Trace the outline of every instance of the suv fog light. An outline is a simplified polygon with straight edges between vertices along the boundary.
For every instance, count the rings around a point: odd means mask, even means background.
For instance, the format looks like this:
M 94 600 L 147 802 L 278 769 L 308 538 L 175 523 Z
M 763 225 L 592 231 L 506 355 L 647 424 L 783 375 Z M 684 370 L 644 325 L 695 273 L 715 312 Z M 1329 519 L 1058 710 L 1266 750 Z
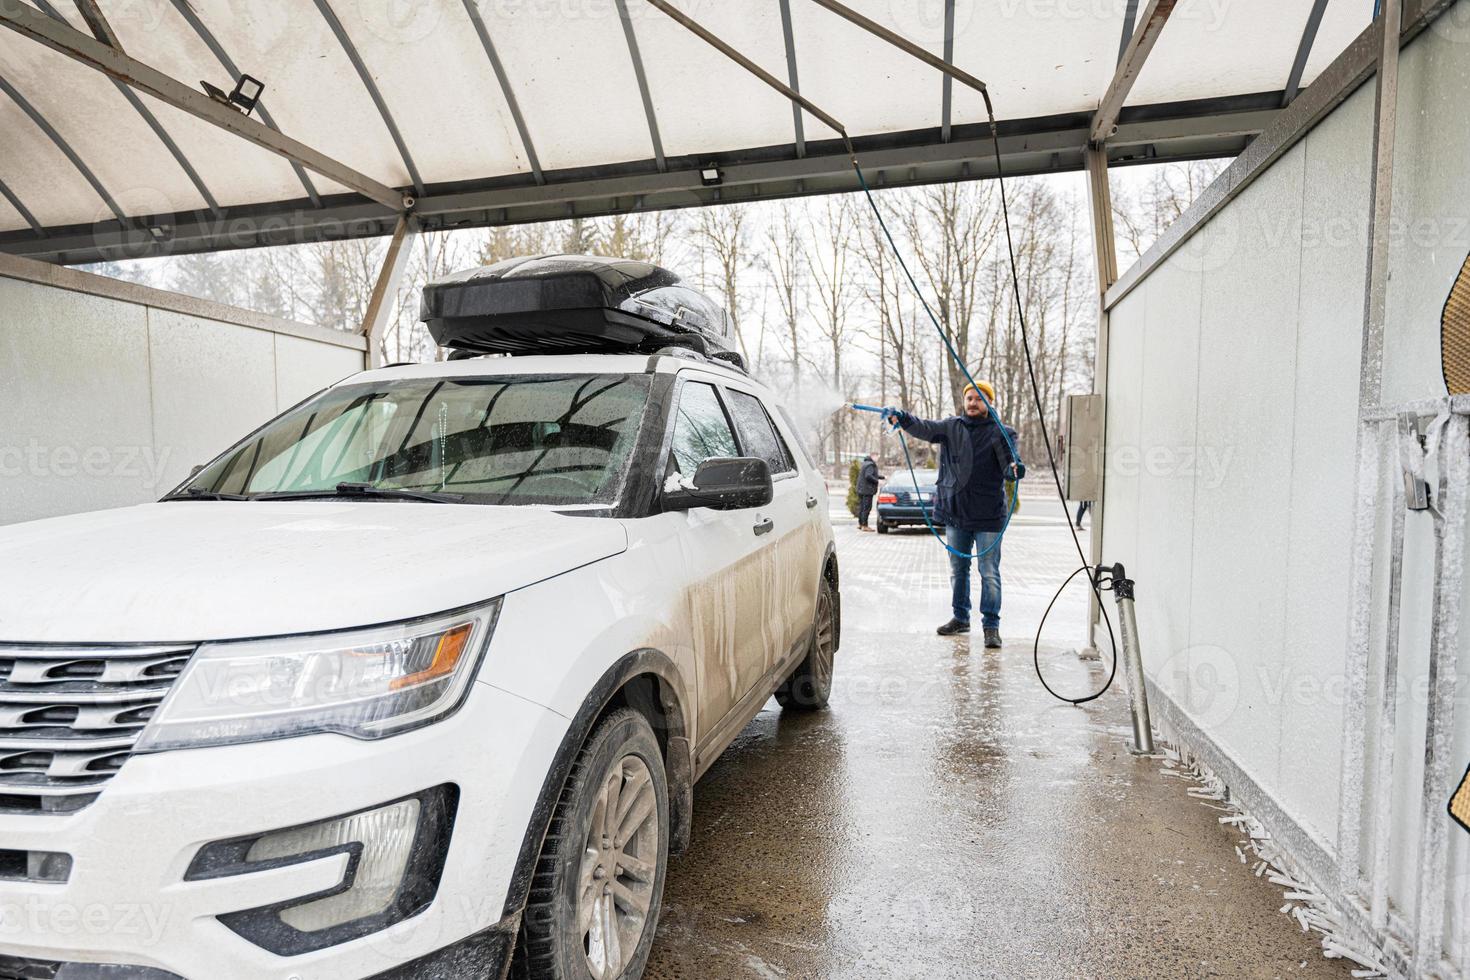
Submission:
M 284 909 L 278 914 L 283 922 L 303 932 L 313 932 L 383 912 L 389 907 L 403 879 L 418 824 L 420 805 L 418 799 L 408 799 L 379 809 L 307 827 L 269 834 L 256 840 L 247 853 L 246 862 L 275 861 L 319 852 L 358 848 L 345 891 Z
M 278 955 L 294 955 L 327 947 L 378 931 L 423 911 L 433 900 L 443 869 L 457 803 L 458 787 L 446 785 L 366 810 L 302 826 L 209 844 L 196 855 L 184 879 L 196 880 L 244 874 L 345 854 L 350 857 L 341 882 L 328 889 L 272 906 L 220 915 L 220 922 L 248 940 Z

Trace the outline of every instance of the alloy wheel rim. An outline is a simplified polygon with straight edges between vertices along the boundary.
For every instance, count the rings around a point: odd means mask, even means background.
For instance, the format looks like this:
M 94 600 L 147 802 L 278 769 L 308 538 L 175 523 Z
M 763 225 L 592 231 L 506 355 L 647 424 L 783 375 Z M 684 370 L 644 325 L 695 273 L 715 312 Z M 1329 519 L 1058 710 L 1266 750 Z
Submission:
M 621 974 L 635 954 L 648 919 L 658 867 L 657 799 L 651 774 L 641 757 L 631 754 L 623 756 L 606 774 L 593 807 L 578 878 L 577 922 L 590 972 L 596 980 L 612 980 Z
M 835 626 L 831 596 L 828 589 L 824 588 L 819 593 L 814 642 L 814 656 L 813 661 L 815 680 L 824 690 L 830 682 L 832 676 L 835 650 Z

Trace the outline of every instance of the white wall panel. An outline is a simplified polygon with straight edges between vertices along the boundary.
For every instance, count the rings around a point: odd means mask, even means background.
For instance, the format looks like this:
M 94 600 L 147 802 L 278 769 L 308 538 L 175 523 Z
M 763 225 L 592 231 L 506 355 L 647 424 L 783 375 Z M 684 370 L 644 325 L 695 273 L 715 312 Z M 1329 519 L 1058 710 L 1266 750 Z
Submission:
M 1165 688 L 1174 690 L 1187 685 L 1190 653 L 1190 586 L 1193 576 L 1194 499 L 1191 472 L 1212 472 L 1214 464 L 1201 458 L 1196 433 L 1199 377 L 1199 317 L 1203 276 L 1199 271 L 1182 266 L 1161 271 L 1148 292 L 1143 322 L 1125 316 L 1129 329 L 1143 328 L 1145 357 L 1141 369 L 1139 466 L 1143 473 L 1139 483 L 1139 514 L 1150 530 L 1138 535 L 1134 573 L 1142 578 L 1146 595 L 1157 594 L 1155 601 L 1140 602 L 1138 610 L 1141 626 L 1151 637 L 1144 651 L 1146 666 Z M 1172 601 L 1174 594 L 1185 601 Z
M 1460 34 L 1431 28 L 1403 54 L 1400 70 L 1397 145 L 1395 164 L 1393 240 L 1390 255 L 1391 282 L 1385 338 L 1384 399 L 1401 400 L 1441 397 L 1446 391 L 1440 368 L 1440 318 L 1443 304 L 1470 248 L 1470 127 L 1466 126 L 1466 107 L 1470 102 L 1470 59 L 1465 53 L 1470 29 Z M 1461 11 L 1460 18 L 1470 25 L 1470 16 Z
M 146 310 L 138 306 L 124 306 L 99 298 L 0 277 L 0 524 L 115 505 L 118 501 L 146 499 L 156 487 L 151 465 L 152 440 Z
M 283 412 L 307 397 L 363 370 L 363 357 L 361 352 L 345 348 L 331 346 L 304 339 L 276 334 L 275 345 L 276 406 L 273 414 Z
M 185 477 L 193 464 L 203 463 L 299 399 L 362 369 L 363 353 L 356 341 L 240 311 L 241 322 L 229 322 L 230 309 L 69 270 L 6 258 L 15 276 L 0 274 L 0 525 L 154 500 Z
M 149 346 L 154 412 L 154 443 L 162 461 L 165 489 L 183 480 L 193 466 L 208 462 L 276 413 L 274 334 L 160 310 L 149 310 Z
M 1281 159 L 1267 177 L 1249 186 L 1232 209 L 1205 228 L 1199 260 L 1204 275 L 1201 325 L 1198 438 L 1200 451 L 1230 461 L 1216 480 L 1195 479 L 1194 578 L 1191 591 L 1191 644 L 1234 664 L 1235 705 L 1214 727 L 1233 748 L 1236 759 L 1254 778 L 1275 785 L 1278 772 L 1279 680 L 1285 664 L 1281 643 L 1285 614 L 1285 542 L 1291 514 L 1280 502 L 1291 473 L 1292 406 L 1290 397 L 1295 369 L 1295 321 L 1303 157 L 1300 145 Z
M 1359 149 L 1372 117 L 1372 88 L 1359 91 L 1305 142 L 1304 198 L 1293 393 L 1294 431 L 1288 505 L 1292 518 L 1287 541 L 1286 619 L 1284 636 L 1283 707 L 1280 724 L 1282 798 L 1320 840 L 1335 841 L 1340 792 L 1343 666 L 1347 643 L 1349 572 L 1351 553 L 1352 498 L 1361 328 L 1367 257 L 1366 238 L 1360 233 L 1369 204 L 1369 163 Z

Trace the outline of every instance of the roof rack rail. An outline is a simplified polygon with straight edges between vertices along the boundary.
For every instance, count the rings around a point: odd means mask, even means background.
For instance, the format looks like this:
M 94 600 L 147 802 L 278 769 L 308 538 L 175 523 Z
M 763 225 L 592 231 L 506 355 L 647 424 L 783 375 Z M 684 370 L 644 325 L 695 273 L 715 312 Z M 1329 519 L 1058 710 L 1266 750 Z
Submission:
M 720 365 L 734 369 L 749 376 L 743 357 L 738 352 L 730 351 L 702 352 L 689 346 L 677 345 L 660 347 L 650 355 L 649 368 L 653 369 L 659 357 L 672 357 Z

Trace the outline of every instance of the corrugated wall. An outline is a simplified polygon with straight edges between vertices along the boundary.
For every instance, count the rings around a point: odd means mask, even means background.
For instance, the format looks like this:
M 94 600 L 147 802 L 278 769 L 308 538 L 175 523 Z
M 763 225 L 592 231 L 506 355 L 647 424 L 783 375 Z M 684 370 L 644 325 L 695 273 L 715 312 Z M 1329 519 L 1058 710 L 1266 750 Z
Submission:
M 144 502 L 158 497 L 236 440 L 307 395 L 364 368 L 363 340 L 83 273 L 0 256 L 0 524 Z

